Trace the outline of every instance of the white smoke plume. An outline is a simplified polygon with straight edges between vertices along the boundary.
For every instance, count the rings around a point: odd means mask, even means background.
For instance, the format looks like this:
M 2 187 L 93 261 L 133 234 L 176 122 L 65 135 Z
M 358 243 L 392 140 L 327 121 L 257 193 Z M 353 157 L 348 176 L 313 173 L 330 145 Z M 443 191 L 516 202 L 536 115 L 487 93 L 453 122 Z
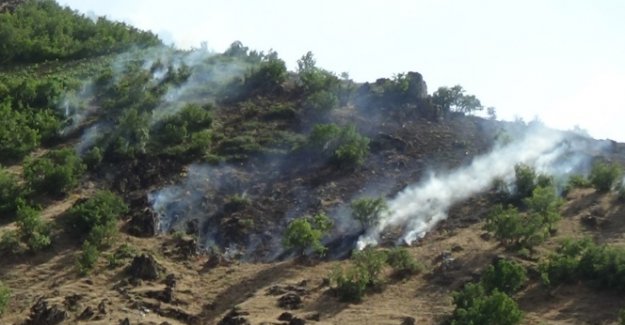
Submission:
M 570 173 L 585 162 L 585 156 L 576 153 L 582 143 L 567 139 L 564 132 L 552 130 L 539 126 L 533 126 L 518 140 L 496 148 L 489 154 L 475 158 L 470 165 L 445 174 L 433 174 L 423 182 L 406 188 L 389 201 L 389 213 L 383 217 L 378 225 L 370 229 L 360 237 L 357 245 L 359 249 L 378 244 L 382 232 L 390 227 L 400 227 L 404 229 L 402 240 L 409 244 L 421 238 L 441 221 L 447 218 L 447 212 L 452 205 L 490 188 L 496 178 L 510 179 L 514 174 L 514 165 L 521 163 L 531 165 L 539 172 L 556 176 Z

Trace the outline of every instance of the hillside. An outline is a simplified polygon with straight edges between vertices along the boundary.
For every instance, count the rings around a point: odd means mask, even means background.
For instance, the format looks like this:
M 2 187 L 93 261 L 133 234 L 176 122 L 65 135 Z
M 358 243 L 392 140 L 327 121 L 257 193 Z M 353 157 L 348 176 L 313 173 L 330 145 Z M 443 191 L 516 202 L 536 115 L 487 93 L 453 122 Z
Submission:
M 362 84 L 317 66 L 312 52 L 301 57 L 296 71 L 289 71 L 277 52 L 257 52 L 236 41 L 222 54 L 203 49 L 181 50 L 163 46 L 154 34 L 102 18 L 93 20 L 51 1 L 0 1 L 0 248 L 0 324 L 596 324 L 623 323 L 625 253 L 623 232 L 625 144 L 593 139 L 579 132 L 551 130 L 537 122 L 500 122 L 489 108 L 489 118 L 481 117 L 486 108 L 460 86 L 428 90 L 424 76 L 414 71 Z

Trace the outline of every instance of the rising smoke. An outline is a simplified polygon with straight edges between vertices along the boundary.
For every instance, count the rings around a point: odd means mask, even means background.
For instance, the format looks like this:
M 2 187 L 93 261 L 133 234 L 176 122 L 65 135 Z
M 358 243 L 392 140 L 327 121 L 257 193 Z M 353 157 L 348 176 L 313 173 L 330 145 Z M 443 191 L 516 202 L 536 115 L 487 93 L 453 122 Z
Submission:
M 452 205 L 490 188 L 494 180 L 499 178 L 511 182 L 514 174 L 514 165 L 521 163 L 531 165 L 539 172 L 554 176 L 555 180 L 562 179 L 574 172 L 587 168 L 590 158 L 587 146 L 589 142 L 578 136 L 573 137 L 565 132 L 548 129 L 539 125 L 533 125 L 515 141 L 503 146 L 498 146 L 489 154 L 475 158 L 470 165 L 444 174 L 432 173 L 427 179 L 400 192 L 389 202 L 389 211 L 377 226 L 367 230 L 359 239 L 357 245 L 359 249 L 372 245 L 377 245 L 383 232 L 391 227 L 404 229 L 400 240 L 409 244 L 421 238 L 441 221 L 447 218 L 447 212 Z

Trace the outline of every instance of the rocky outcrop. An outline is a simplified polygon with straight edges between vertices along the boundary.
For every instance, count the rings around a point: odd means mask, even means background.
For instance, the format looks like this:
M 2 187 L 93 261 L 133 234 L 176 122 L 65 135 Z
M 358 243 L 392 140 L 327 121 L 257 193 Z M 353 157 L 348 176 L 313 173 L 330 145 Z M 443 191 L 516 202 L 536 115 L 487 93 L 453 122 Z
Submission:
M 127 269 L 127 273 L 134 279 L 149 280 L 158 280 L 161 276 L 165 269 L 150 255 L 143 254 L 134 258 L 131 264 Z
M 56 305 L 49 306 L 47 301 L 43 298 L 40 298 L 31 308 L 31 312 L 29 318 L 25 323 L 25 325 L 54 325 L 59 324 L 68 318 L 67 312 Z

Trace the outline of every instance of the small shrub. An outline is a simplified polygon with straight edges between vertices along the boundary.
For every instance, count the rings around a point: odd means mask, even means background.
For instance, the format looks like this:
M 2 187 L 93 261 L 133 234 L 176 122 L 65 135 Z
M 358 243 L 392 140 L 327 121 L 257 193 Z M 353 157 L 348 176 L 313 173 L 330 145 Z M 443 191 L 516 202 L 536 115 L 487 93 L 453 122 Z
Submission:
M 593 165 L 589 179 L 591 183 L 596 190 L 600 192 L 606 192 L 610 191 L 615 184 L 617 180 L 622 173 L 622 170 L 620 166 L 614 163 L 607 163 L 599 161 Z
M 43 193 L 53 195 L 59 195 L 63 194 L 77 186 L 80 178 L 85 170 L 85 167 L 73 149 L 62 149 L 51 151 L 41 158 L 27 160 L 24 167 L 24 176 L 30 188 L 39 193 Z
M 491 292 L 495 290 L 498 290 L 507 294 L 511 294 L 517 292 L 527 280 L 527 276 L 525 268 L 519 264 L 515 262 L 503 259 L 499 259 L 495 264 L 488 267 L 482 275 L 481 282 L 487 292 Z
M 362 198 L 351 201 L 351 207 L 354 218 L 360 222 L 364 230 L 371 227 L 375 226 L 379 223 L 380 219 L 388 210 L 388 206 L 384 198 L 381 197 L 377 198 Z
M 388 251 L 387 256 L 387 262 L 393 269 L 396 275 L 402 277 L 408 276 L 419 273 L 423 270 L 423 265 L 416 261 L 409 253 L 405 248 L 398 247 L 392 249 Z
M 38 210 L 22 203 L 20 203 L 17 212 L 17 219 L 16 223 L 20 240 L 25 243 L 31 252 L 36 252 L 48 247 L 51 245 L 51 240 L 49 236 L 49 228 L 47 224 L 43 222 L 43 221 Z
M 0 316 L 2 316 L 6 309 L 10 300 L 11 296 L 11 290 L 1 282 L 0 283 Z
M 318 254 L 324 254 L 327 248 L 321 243 L 321 240 L 325 234 L 329 231 L 332 226 L 332 220 L 326 215 L 322 213 L 312 216 L 314 217 L 305 217 L 297 218 L 291 221 L 288 226 L 283 237 L 283 244 L 286 249 L 293 249 L 297 251 L 300 256 L 303 256 L 306 250 L 311 249 Z
M 112 253 L 108 257 L 108 264 L 109 268 L 114 268 L 118 267 L 122 265 L 122 261 L 129 259 L 133 257 L 137 254 L 136 249 L 131 246 L 127 244 L 123 244 Z
M 97 246 L 93 244 L 86 240 L 83 244 L 81 253 L 78 257 L 76 261 L 76 265 L 79 272 L 82 276 L 89 274 L 93 269 L 99 257 L 100 253 Z

